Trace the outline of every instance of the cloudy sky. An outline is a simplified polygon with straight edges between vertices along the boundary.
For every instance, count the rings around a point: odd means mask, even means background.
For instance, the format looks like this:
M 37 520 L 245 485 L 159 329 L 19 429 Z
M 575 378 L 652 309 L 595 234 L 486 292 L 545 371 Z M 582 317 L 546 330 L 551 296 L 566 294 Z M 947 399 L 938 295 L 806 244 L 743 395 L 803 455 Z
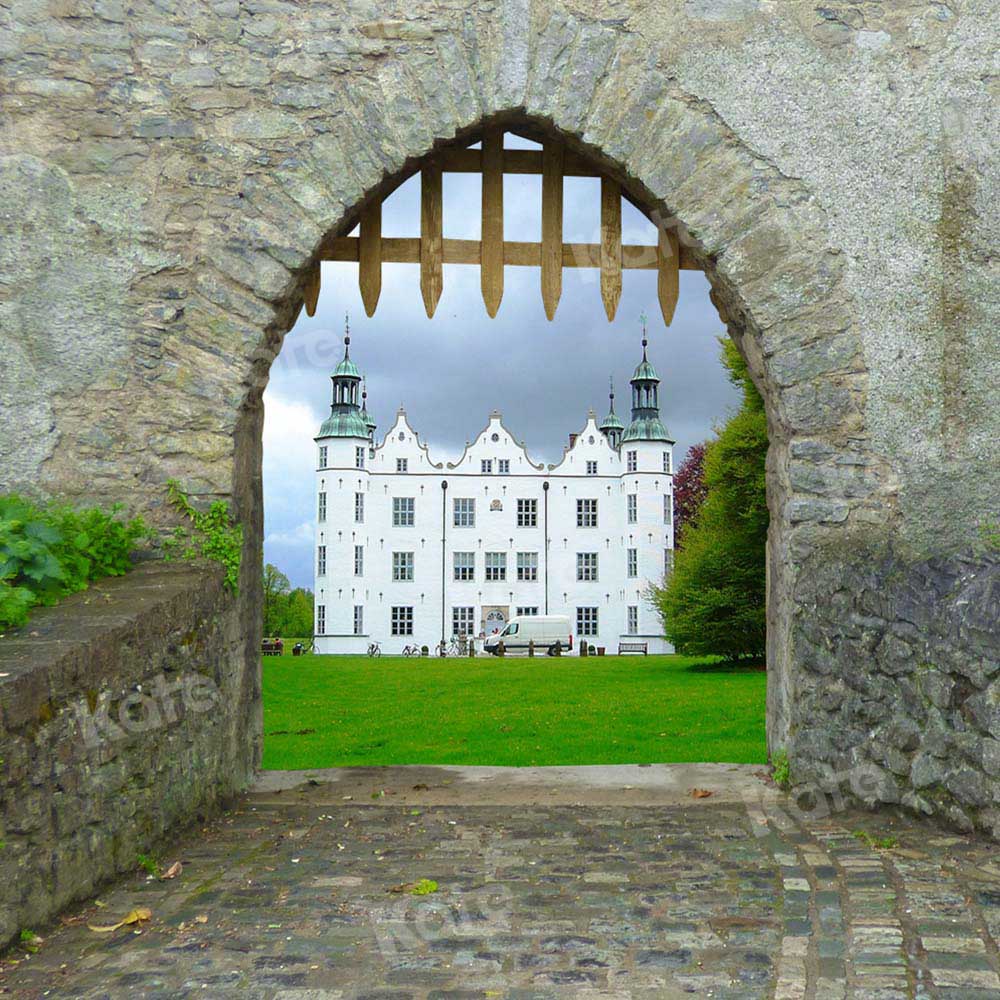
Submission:
M 433 320 L 425 318 L 417 265 L 384 265 L 381 297 L 374 319 L 365 316 L 357 286 L 357 264 L 324 263 L 317 315 L 309 319 L 303 311 L 274 364 L 264 399 L 265 560 L 278 566 L 296 586 L 312 586 L 314 436 L 330 408 L 330 372 L 342 356 L 345 313 L 351 317 L 351 355 L 367 380 L 369 408 L 383 436 L 401 404 L 435 459 L 453 456 L 485 425 L 490 409 L 501 409 L 505 423 L 537 460 L 556 461 L 570 433 L 581 428 L 591 407 L 602 417 L 607 411 L 609 374 L 616 380 L 616 411 L 628 422 L 629 377 L 641 355 L 641 314 L 648 316 L 649 356 L 661 379 L 661 409 L 679 463 L 690 446 L 706 438 L 739 402 L 719 363 L 717 337 L 725 331 L 708 297 L 708 283 L 700 272 L 682 271 L 679 303 L 670 329 L 664 326 L 657 302 L 655 271 L 625 271 L 617 319 L 609 325 L 601 301 L 597 269 L 564 269 L 562 297 L 553 323 L 546 320 L 541 302 L 538 268 L 506 267 L 502 306 L 491 321 L 482 302 L 478 267 L 446 264 L 443 293 Z M 444 175 L 444 236 L 477 240 L 480 235 L 480 181 L 477 175 Z M 540 177 L 509 176 L 504 183 L 505 239 L 532 241 L 540 240 Z M 564 200 L 564 241 L 599 243 L 599 179 L 566 178 Z M 386 201 L 383 211 L 383 236 L 419 235 L 419 178 L 412 178 Z M 623 242 L 655 244 L 655 229 L 627 202 L 623 206 Z

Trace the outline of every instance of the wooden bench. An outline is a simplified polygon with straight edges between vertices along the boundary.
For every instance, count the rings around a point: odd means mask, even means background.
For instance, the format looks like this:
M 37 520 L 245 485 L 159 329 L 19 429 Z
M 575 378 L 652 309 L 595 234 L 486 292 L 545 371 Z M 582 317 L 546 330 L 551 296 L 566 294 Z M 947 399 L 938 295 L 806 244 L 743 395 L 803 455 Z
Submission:
M 283 655 L 283 640 L 263 639 L 261 645 L 261 651 L 263 656 L 274 655 Z
M 618 645 L 618 654 L 621 655 L 625 653 L 641 653 L 648 656 L 648 642 L 632 641 L 634 642 L 620 642 Z

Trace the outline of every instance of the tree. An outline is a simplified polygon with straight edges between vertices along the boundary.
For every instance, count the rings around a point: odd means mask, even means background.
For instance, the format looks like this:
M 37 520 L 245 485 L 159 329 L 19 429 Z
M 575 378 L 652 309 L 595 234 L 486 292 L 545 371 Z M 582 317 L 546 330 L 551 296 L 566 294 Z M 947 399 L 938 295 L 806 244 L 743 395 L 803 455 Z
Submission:
M 273 565 L 268 563 L 264 566 L 263 579 L 263 589 L 264 593 L 263 608 L 263 630 L 265 636 L 279 635 L 287 601 L 287 596 L 291 588 L 289 579 Z
M 707 444 L 704 442 L 691 446 L 673 479 L 674 491 L 674 549 L 681 548 L 685 528 L 695 522 L 707 495 L 707 488 L 704 476 L 704 464 Z
M 765 487 L 767 432 L 763 401 L 752 382 L 745 363 L 732 341 L 724 340 L 721 358 L 731 381 L 742 390 L 742 404 L 706 449 L 704 474 L 707 493 L 696 521 L 686 525 L 683 548 L 676 553 L 674 569 L 661 587 L 653 587 L 651 596 L 660 613 L 665 633 L 679 652 L 691 655 L 718 654 L 731 658 L 762 657 L 765 650 L 765 551 L 768 522 Z

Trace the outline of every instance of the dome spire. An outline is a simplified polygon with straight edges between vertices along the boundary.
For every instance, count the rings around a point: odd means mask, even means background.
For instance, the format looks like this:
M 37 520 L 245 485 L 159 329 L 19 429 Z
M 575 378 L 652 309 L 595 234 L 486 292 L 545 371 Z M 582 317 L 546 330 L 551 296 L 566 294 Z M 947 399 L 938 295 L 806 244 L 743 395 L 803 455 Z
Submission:
M 370 439 L 373 432 L 368 415 L 364 413 L 359 405 L 359 388 L 362 380 L 360 372 L 349 356 L 350 337 L 349 316 L 345 315 L 344 358 L 337 366 L 331 376 L 332 384 L 331 414 L 321 427 L 320 437 L 351 437 L 365 439 Z
M 660 418 L 658 393 L 660 380 L 653 366 L 649 361 L 647 352 L 648 344 L 645 313 L 640 315 L 642 326 L 642 360 L 636 368 L 630 383 L 632 388 L 632 405 L 631 422 L 623 436 L 622 441 L 670 441 Z
M 349 358 L 350 335 L 349 320 L 349 313 L 345 313 L 345 334 L 344 338 L 345 350 L 345 360 Z
M 609 412 L 600 425 L 599 429 L 613 448 L 617 448 L 620 443 L 624 427 L 614 410 L 614 385 L 613 376 L 609 376 L 609 393 L 610 407 Z

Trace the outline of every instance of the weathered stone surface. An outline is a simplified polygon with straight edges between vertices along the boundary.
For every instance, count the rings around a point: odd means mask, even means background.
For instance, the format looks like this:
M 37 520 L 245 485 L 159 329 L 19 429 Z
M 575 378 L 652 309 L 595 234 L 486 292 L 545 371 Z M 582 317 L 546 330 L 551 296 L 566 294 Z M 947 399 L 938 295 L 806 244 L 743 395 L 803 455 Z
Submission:
M 384 0 L 307 4 L 213 2 L 184 6 L 99 0 L 90 4 L 15 4 L 0 13 L 0 92 L 4 94 L 0 158 L 0 488 L 125 505 L 165 522 L 164 482 L 174 476 L 192 493 L 228 497 L 247 532 L 240 614 L 251 648 L 259 625 L 261 395 L 269 363 L 300 306 L 302 279 L 324 236 L 349 224 L 357 207 L 410 159 L 497 114 L 555 131 L 614 174 L 658 217 L 676 218 L 764 395 L 769 414 L 769 742 L 800 758 L 805 773 L 826 774 L 861 758 L 903 775 L 903 759 L 882 760 L 877 744 L 884 724 L 903 717 L 921 729 L 920 747 L 894 745 L 900 754 L 959 752 L 973 769 L 987 759 L 948 734 L 995 740 L 1000 590 L 995 561 L 977 556 L 1000 494 L 1000 374 L 994 256 L 1000 160 L 995 154 L 995 19 L 989 0 L 953 5 L 827 3 L 785 6 L 746 0 L 668 0 L 656 5 L 507 0 L 477 5 L 418 0 L 404 10 Z M 939 782 L 927 800 L 960 822 L 994 822 Z M 259 712 L 250 683 L 244 733 L 251 742 Z
M 246 739 L 242 717 L 257 669 L 256 659 L 247 661 L 237 602 L 222 587 L 219 569 L 178 564 L 146 563 L 124 578 L 102 580 L 53 608 L 36 611 L 29 626 L 0 639 L 0 901 L 0 947 L 25 927 L 40 927 L 64 907 L 93 893 L 106 879 L 135 866 L 138 853 L 151 853 L 166 835 L 200 815 L 209 815 L 249 784 L 258 760 L 258 739 Z

